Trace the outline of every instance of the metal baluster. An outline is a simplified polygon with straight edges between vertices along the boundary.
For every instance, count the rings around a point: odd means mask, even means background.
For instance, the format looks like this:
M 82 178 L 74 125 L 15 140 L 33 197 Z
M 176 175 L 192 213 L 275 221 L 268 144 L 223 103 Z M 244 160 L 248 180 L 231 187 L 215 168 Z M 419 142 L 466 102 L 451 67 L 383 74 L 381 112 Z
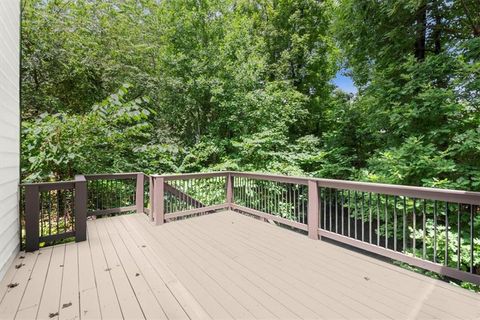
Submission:
M 246 206 L 245 204 L 246 200 L 246 190 L 245 179 L 242 177 L 238 177 L 240 189 L 240 194 L 239 205 Z
M 407 223 L 406 216 L 406 198 L 404 195 L 403 200 L 403 227 L 402 225 L 403 233 L 403 249 L 402 247 L 403 252 L 405 252 L 407 247 L 406 242 L 407 241 L 406 236 L 406 227 Z
M 388 248 L 388 195 L 386 195 L 385 198 L 385 248 Z
M 328 230 L 331 231 L 332 231 L 332 199 L 332 188 L 329 188 L 328 191 L 328 223 L 329 225 Z
M 425 261 L 426 253 L 426 199 L 424 199 L 423 201 L 423 205 L 422 222 L 423 233 L 422 248 L 422 257 Z
M 342 234 L 342 235 L 346 235 L 344 233 L 344 202 L 344 190 L 341 190 L 341 222 L 342 228 L 341 226 Z
M 335 189 L 335 233 L 338 233 L 338 189 Z
M 364 240 L 364 224 L 365 226 L 364 217 L 364 192 L 362 192 L 361 209 L 361 218 L 362 226 L 361 230 L 362 234 L 361 238 L 363 242 Z
M 52 206 L 51 191 L 47 191 L 47 195 L 48 195 L 47 199 L 48 203 L 48 223 L 49 235 L 53 234 L 52 233 L 52 222 L 51 218 Z M 43 235 L 43 231 L 42 229 L 42 233 Z M 58 222 L 57 225 L 58 227 Z
M 252 208 L 253 210 L 253 201 L 254 197 L 253 186 L 253 181 L 252 179 L 248 179 L 249 189 L 249 208 Z
M 357 238 L 357 191 L 354 191 L 354 234 L 356 240 Z
M 280 216 L 280 203 L 282 196 L 282 190 L 280 186 L 280 183 L 276 182 L 275 185 L 275 191 L 276 195 L 275 196 L 277 200 L 275 206 L 275 214 L 278 216 Z
M 60 232 L 60 226 L 59 228 L 60 222 L 60 213 L 61 201 L 60 197 L 61 195 L 60 190 L 56 190 L 57 196 L 57 202 L 56 219 L 56 234 L 59 234 Z
M 98 180 L 95 180 L 95 190 L 94 188 L 95 196 L 95 208 L 92 209 L 97 210 L 98 210 L 99 206 L 99 203 L 98 202 L 100 198 L 99 196 L 98 185 Z
M 372 194 L 373 193 L 369 192 L 368 209 L 369 207 L 369 243 L 372 244 Z
M 73 230 L 74 228 L 75 210 L 74 212 L 75 195 L 75 191 L 74 193 L 72 189 L 71 197 L 70 212 L 71 213 L 70 220 L 70 229 Z
M 380 194 L 377 194 L 376 208 L 377 210 L 377 246 L 381 245 L 380 244 Z
M 473 268 L 474 254 L 473 248 L 474 250 L 474 218 L 473 220 L 474 212 L 474 205 L 470 205 L 470 273 L 472 273 L 474 272 Z
M 436 200 L 434 202 L 434 249 L 434 263 L 438 262 L 437 261 L 437 216 L 438 204 Z
M 64 203 L 62 207 L 63 211 L 64 227 L 64 233 L 67 232 L 67 219 L 66 208 L 68 204 L 68 200 L 67 199 L 69 192 L 69 190 L 66 190 L 64 194 L 65 194 L 65 196 Z
M 324 204 L 323 219 L 323 226 L 326 231 L 327 229 L 326 217 L 327 215 L 327 188 L 324 188 L 323 194 L 324 202 L 323 200 Z
M 461 222 L 460 219 L 461 209 L 461 205 L 462 204 L 458 203 L 457 222 L 457 238 L 458 236 L 457 243 L 457 269 L 460 270 L 461 254 L 461 243 L 460 226 Z
M 295 185 L 293 185 L 293 212 L 296 217 L 296 221 L 299 222 L 300 222 L 300 217 L 299 213 L 297 209 L 297 195 L 296 197 L 297 186 Z
M 413 223 L 412 221 L 413 227 L 413 235 L 412 244 L 413 254 L 415 258 L 416 256 L 416 198 L 414 198 L 413 201 L 413 209 L 412 213 L 413 217 Z
M 351 237 L 351 203 L 350 190 L 347 191 L 348 202 L 347 217 L 348 222 L 347 229 L 348 233 L 348 237 Z
M 394 228 L 393 232 L 394 240 L 394 251 L 397 251 L 397 228 L 397 200 L 398 198 L 395 194 L 394 199 L 394 207 L 393 211 L 394 215 Z
M 305 225 L 308 221 L 307 220 L 307 214 L 308 198 L 307 196 L 308 190 L 306 186 L 303 186 L 302 199 L 303 199 L 302 204 L 303 202 L 303 223 L 305 223 Z
M 40 207 L 39 216 L 39 232 L 40 236 L 43 236 L 44 222 L 45 218 L 44 220 L 44 194 L 43 192 L 39 192 L 39 209 Z
M 445 234 L 446 238 L 445 255 L 445 266 L 448 266 L 448 248 L 449 236 L 448 232 L 449 226 L 448 215 L 448 211 L 449 203 L 447 202 L 445 202 Z
M 249 182 L 248 178 L 245 178 L 245 182 L 244 180 L 245 186 L 245 206 L 248 207 L 249 207 L 249 191 L 248 186 L 249 188 Z

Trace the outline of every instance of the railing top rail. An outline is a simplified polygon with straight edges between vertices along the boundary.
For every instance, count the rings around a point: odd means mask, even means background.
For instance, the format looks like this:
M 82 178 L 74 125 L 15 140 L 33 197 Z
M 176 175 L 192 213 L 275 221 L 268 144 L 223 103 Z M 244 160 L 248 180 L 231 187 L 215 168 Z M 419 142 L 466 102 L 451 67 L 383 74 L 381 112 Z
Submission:
M 237 177 L 246 177 L 254 179 L 275 181 L 285 183 L 290 183 L 306 185 L 309 181 L 315 181 L 321 187 L 368 192 L 397 196 L 405 196 L 413 198 L 446 201 L 454 203 L 469 204 L 480 205 L 480 192 L 446 189 L 442 189 L 423 187 L 400 185 L 342 180 L 309 177 L 291 176 L 253 172 L 218 171 L 212 172 L 157 175 L 149 175 L 152 177 L 162 177 L 165 181 L 194 179 L 215 177 L 231 175 Z M 73 188 L 75 181 L 60 181 L 58 182 L 24 183 L 19 186 L 29 186 L 36 185 L 42 190 L 68 189 Z M 89 174 L 84 176 L 87 181 L 91 180 L 112 179 L 135 179 L 140 172 L 134 173 Z
M 75 181 L 61 181 L 57 182 L 49 182 L 29 183 L 24 183 L 19 185 L 22 187 L 27 187 L 36 186 L 38 187 L 40 191 L 57 190 L 73 189 L 75 185 Z
M 162 178 L 166 181 L 177 180 L 185 180 L 192 179 L 207 178 L 214 177 L 225 176 L 232 172 L 228 171 L 216 171 L 218 172 L 214 172 L 192 173 L 176 174 L 154 175 L 150 175 L 153 177 Z
M 288 176 L 260 173 L 234 172 L 229 172 L 234 176 L 239 176 L 250 177 L 256 179 L 262 179 L 288 183 L 305 184 L 309 181 L 316 181 L 319 186 L 339 189 L 352 190 L 399 196 L 407 196 L 412 198 L 438 200 L 464 204 L 469 204 L 480 205 L 480 192 L 446 189 L 401 185 L 365 182 L 360 182 L 344 180 L 329 179 L 309 177 Z
M 30 186 L 42 186 L 57 185 L 62 186 L 60 185 L 70 184 L 76 182 L 73 180 L 69 181 L 62 181 L 44 182 L 32 182 L 22 183 L 18 185 L 23 187 Z
M 309 180 L 313 179 L 308 177 L 290 176 L 274 174 L 268 174 L 256 172 L 228 172 L 232 175 L 238 177 L 246 177 L 254 179 L 275 181 L 285 183 L 291 183 L 298 184 L 307 185 Z
M 87 181 L 90 180 L 98 180 L 119 179 L 134 179 L 136 178 L 138 174 L 144 174 L 141 172 L 133 172 L 129 173 L 118 173 L 98 174 L 90 174 L 84 175 Z
M 449 189 L 443 189 L 423 187 L 400 185 L 351 181 L 330 179 L 323 179 L 315 178 L 319 186 L 338 189 L 352 190 L 398 196 L 405 196 L 420 199 L 426 199 L 444 201 L 455 203 L 480 205 L 480 192 L 465 191 Z
M 390 195 L 401 196 L 406 196 L 414 198 L 444 201 L 459 203 L 480 205 L 480 192 L 446 189 L 399 185 L 341 180 L 309 177 L 288 176 L 260 173 L 234 172 L 230 172 L 233 176 L 248 177 L 256 179 L 262 179 L 288 183 L 305 184 L 309 181 L 316 181 L 319 186 L 324 187 L 367 192 L 371 192 Z

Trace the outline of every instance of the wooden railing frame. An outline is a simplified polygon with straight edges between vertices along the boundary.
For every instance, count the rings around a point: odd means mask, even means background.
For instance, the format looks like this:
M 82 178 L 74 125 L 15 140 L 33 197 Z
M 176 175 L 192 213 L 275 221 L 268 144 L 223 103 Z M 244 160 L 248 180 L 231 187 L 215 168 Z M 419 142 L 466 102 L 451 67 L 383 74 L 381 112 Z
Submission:
M 40 241 L 59 241 L 67 238 L 74 237 L 76 242 L 85 241 L 87 238 L 87 217 L 130 211 L 143 212 L 144 208 L 143 191 L 144 193 L 144 181 L 145 177 L 144 173 L 139 172 L 137 173 L 124 173 L 104 174 L 82 175 L 76 175 L 73 181 L 30 183 L 20 185 L 25 188 L 25 251 L 31 252 L 39 249 Z M 75 231 L 49 235 L 40 237 L 39 223 L 40 215 L 40 192 L 44 191 L 61 190 L 68 189 L 74 190 L 74 221 Z M 113 179 L 119 180 L 128 179 L 136 179 L 136 188 L 135 205 L 131 206 L 98 210 L 89 212 L 87 208 L 88 198 L 88 192 L 87 181 Z
M 216 211 L 224 209 L 230 209 L 231 207 L 233 196 L 233 177 L 230 172 L 223 172 L 198 173 L 182 174 L 158 175 L 151 175 L 152 183 L 150 191 L 152 193 L 150 198 L 152 202 L 152 215 L 151 219 L 156 225 L 160 225 L 171 219 L 203 213 Z M 213 205 L 206 205 L 175 188 L 168 183 L 170 181 L 209 178 L 214 177 L 226 177 L 226 202 Z M 195 204 L 196 208 L 187 210 L 169 213 L 165 213 L 164 196 L 166 191 L 180 199 L 190 199 L 192 204 Z
M 114 208 L 100 209 L 95 210 L 87 211 L 87 216 L 99 216 L 117 213 L 128 212 L 133 211 L 140 212 L 144 211 L 143 197 L 140 199 L 140 193 L 143 192 L 144 187 L 143 184 L 139 184 L 139 182 L 143 182 L 145 178 L 145 174 L 141 172 L 135 172 L 131 173 L 122 173 L 100 174 L 91 174 L 85 175 L 86 181 L 107 180 L 136 180 L 135 201 L 135 205 L 131 206 L 126 206 Z
M 86 175 L 76 176 L 74 181 L 28 184 L 22 184 L 25 188 L 25 205 L 26 251 L 33 251 L 39 248 L 39 218 L 40 208 L 39 195 L 41 191 L 69 189 L 75 189 L 75 241 L 86 241 L 87 200 L 87 181 L 103 179 L 136 179 L 135 205 L 130 207 L 115 208 L 104 210 L 95 214 L 116 213 L 127 211 L 146 212 L 146 206 L 144 199 L 144 188 L 145 178 L 149 181 L 149 191 L 150 209 L 147 215 L 154 224 L 161 225 L 170 220 L 181 217 L 227 209 L 241 212 L 256 216 L 263 220 L 271 220 L 307 232 L 310 239 L 318 239 L 323 237 L 383 256 L 460 280 L 480 284 L 480 276 L 475 274 L 459 270 L 366 242 L 324 229 L 320 226 L 322 205 L 319 195 L 319 188 L 327 188 L 377 193 L 385 195 L 391 195 L 474 205 L 480 205 L 480 192 L 475 192 L 395 185 L 315 178 L 311 177 L 297 177 L 258 173 L 225 171 L 221 172 L 159 175 L 146 175 L 140 172 L 134 173 Z M 251 179 L 303 185 L 308 186 L 307 223 L 302 223 L 253 209 L 235 203 L 234 195 L 235 177 L 242 177 Z M 167 181 L 207 178 L 212 177 L 226 177 L 226 202 L 210 206 L 196 206 L 192 209 L 169 213 L 165 213 L 164 194 L 167 190 L 175 196 L 184 199 L 187 195 L 171 186 Z M 72 237 L 71 233 L 43 237 L 58 241 L 64 236 Z
M 76 242 L 83 241 L 87 240 L 87 230 L 86 226 L 87 216 L 87 203 L 88 199 L 87 186 L 87 181 L 84 175 L 79 175 L 75 177 L 75 198 L 74 202 L 75 222 L 75 238 Z
M 152 217 L 153 215 L 153 220 L 156 225 L 162 225 L 165 221 L 165 215 L 164 198 L 165 186 L 164 188 L 165 180 L 162 176 L 153 176 L 153 207 L 152 205 L 153 210 Z

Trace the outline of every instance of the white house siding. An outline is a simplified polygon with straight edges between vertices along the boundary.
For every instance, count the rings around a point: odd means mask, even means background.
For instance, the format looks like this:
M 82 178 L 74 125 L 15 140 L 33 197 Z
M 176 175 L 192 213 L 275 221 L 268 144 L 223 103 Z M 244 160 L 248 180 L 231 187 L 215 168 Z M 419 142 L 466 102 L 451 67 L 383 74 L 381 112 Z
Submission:
M 0 279 L 2 278 L 19 249 L 19 230 L 18 197 L 19 171 L 19 130 L 20 126 L 19 88 L 19 63 L 20 11 L 20 0 L 0 0 Z

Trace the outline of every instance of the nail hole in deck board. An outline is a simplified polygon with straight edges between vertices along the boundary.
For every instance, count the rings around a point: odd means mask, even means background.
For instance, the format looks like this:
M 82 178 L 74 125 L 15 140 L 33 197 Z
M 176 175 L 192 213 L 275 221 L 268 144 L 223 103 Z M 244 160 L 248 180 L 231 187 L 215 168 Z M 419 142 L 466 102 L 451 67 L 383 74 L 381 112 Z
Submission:
M 57 312 L 53 313 L 49 313 L 49 318 L 53 318 L 59 315 L 59 313 Z
M 62 309 L 68 308 L 68 307 L 72 306 L 72 302 L 67 302 L 69 303 L 65 303 L 62 305 Z
M 11 283 L 6 286 L 9 288 L 14 288 L 18 286 L 20 284 L 16 283 Z
M 136 278 L 137 277 L 141 275 L 138 273 L 135 274 Z
M 19 259 L 25 259 L 25 256 L 20 256 Z
M 104 270 L 107 271 L 107 272 L 112 270 L 110 269 L 112 268 L 108 268 Z
M 19 269 L 24 266 L 26 265 L 22 263 L 15 265 L 15 269 Z
M 368 280 L 369 282 L 370 278 L 365 276 L 364 278 L 367 282 Z

